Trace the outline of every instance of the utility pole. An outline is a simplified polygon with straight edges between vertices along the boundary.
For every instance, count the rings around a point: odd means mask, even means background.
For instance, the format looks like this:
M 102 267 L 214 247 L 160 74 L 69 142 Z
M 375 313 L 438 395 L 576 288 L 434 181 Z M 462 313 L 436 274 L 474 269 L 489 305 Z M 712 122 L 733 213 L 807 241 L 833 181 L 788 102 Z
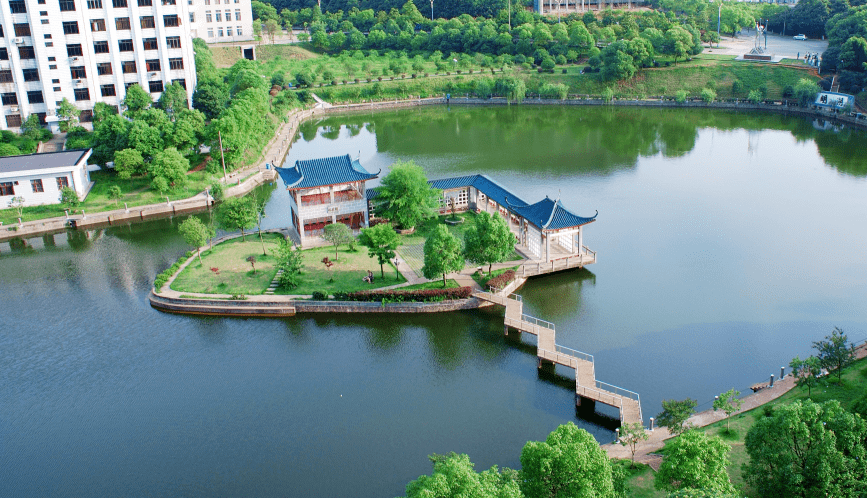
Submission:
M 431 19 L 433 22 L 434 18 L 434 0 L 430 0 L 431 8 Z
M 718 38 L 720 35 L 721 17 L 721 4 L 719 5 L 718 20 Z
M 221 159 L 222 165 L 224 172 L 224 182 L 227 182 L 227 174 L 226 170 L 222 143 L 221 137 L 221 133 L 218 129 L 218 137 L 221 155 Z
M 509 28 L 511 31 L 511 0 L 509 0 L 508 3 L 508 20 Z

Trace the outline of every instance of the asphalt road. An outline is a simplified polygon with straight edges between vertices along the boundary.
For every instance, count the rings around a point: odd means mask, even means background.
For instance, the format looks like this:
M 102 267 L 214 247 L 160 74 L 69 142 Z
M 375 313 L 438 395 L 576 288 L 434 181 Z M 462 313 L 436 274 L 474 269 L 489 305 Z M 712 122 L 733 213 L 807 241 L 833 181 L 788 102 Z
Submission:
M 769 33 L 767 37 L 767 46 L 766 53 L 785 58 L 798 58 L 799 53 L 802 59 L 807 52 L 821 54 L 827 49 L 828 41 L 819 39 L 809 39 L 804 41 L 794 40 L 792 36 L 783 36 Z M 741 55 L 748 53 L 753 48 L 756 34 L 755 30 L 744 30 L 736 38 L 722 37 L 719 48 L 705 49 L 706 53 Z M 761 47 L 765 47 L 763 35 Z

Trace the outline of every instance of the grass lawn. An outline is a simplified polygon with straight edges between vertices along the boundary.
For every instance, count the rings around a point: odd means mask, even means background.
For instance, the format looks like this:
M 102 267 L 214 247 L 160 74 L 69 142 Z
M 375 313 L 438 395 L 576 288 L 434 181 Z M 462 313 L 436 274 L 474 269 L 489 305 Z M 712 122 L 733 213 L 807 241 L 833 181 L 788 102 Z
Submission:
M 442 279 L 434 281 L 412 285 L 411 286 L 401 287 L 395 290 L 417 290 L 440 289 L 445 289 L 458 288 L 461 286 L 453 279 L 446 279 L 446 285 L 447 286 L 443 287 Z
M 275 234 L 266 234 L 264 238 L 267 255 L 262 255 L 262 245 L 256 233 L 247 236 L 246 242 L 241 238 L 234 239 L 221 243 L 202 253 L 203 264 L 196 259 L 187 266 L 170 285 L 172 289 L 180 292 L 201 293 L 254 295 L 264 293 L 276 274 L 276 251 L 282 236 Z M 254 274 L 250 263 L 245 260 L 250 256 L 256 257 L 256 270 Z M 210 268 L 217 268 L 219 272 L 213 272 Z
M 628 495 L 631 498 L 664 498 L 669 493 L 661 491 L 657 491 L 654 487 L 654 472 L 648 465 L 637 463 L 633 469 L 631 460 L 623 460 L 617 460 L 616 465 L 622 466 L 627 472 L 628 476 L 627 480 L 629 488 Z
M 376 258 L 369 258 L 366 248 L 360 248 L 355 252 L 349 252 L 342 246 L 338 252 L 339 258 L 335 260 L 335 252 L 333 246 L 310 249 L 302 251 L 303 263 L 302 272 L 299 276 L 299 286 L 293 289 L 278 289 L 277 294 L 293 294 L 308 295 L 316 291 L 332 294 L 336 292 L 351 292 L 379 288 L 399 284 L 407 281 L 401 276 L 397 276 L 393 265 L 389 264 L 385 265 L 383 278 Z M 368 270 L 372 271 L 374 275 L 374 284 L 369 284 L 362 281 Z M 328 271 L 322 261 L 326 257 L 335 263 Z M 332 274 L 334 282 L 330 281 Z
M 90 174 L 91 180 L 95 182 L 85 201 L 76 209 L 79 213 L 83 210 L 88 213 L 93 213 L 123 208 L 125 202 L 131 207 L 165 202 L 166 196 L 150 188 L 151 179 L 147 177 L 135 177 L 128 180 L 117 180 L 113 172 L 97 171 Z M 167 194 L 170 200 L 177 200 L 191 197 L 203 191 L 213 182 L 212 175 L 204 171 L 188 173 L 188 180 L 185 186 L 170 190 Z M 64 216 L 65 207 L 60 204 L 25 207 L 21 221 L 30 221 L 54 217 Z M 16 209 L 0 209 L 0 221 L 5 225 L 17 223 L 18 215 Z M 119 185 L 122 191 L 122 197 L 116 202 L 108 198 L 108 188 L 113 185 Z

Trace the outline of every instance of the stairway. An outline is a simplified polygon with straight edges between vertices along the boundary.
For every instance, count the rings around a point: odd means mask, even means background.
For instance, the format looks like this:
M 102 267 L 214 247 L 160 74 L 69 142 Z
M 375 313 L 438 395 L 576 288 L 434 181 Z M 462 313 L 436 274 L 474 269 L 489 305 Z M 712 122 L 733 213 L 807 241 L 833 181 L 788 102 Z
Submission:
M 279 286 L 279 278 L 282 274 L 284 270 L 280 269 L 277 272 L 274 278 L 268 288 L 264 293 L 266 295 L 274 295 L 275 291 Z

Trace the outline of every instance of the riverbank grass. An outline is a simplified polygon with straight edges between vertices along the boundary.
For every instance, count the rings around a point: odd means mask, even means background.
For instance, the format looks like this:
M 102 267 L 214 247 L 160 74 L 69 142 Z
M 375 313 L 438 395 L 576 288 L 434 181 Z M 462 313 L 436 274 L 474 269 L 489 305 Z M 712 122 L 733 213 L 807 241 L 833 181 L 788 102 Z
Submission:
M 241 237 L 220 243 L 202 253 L 202 264 L 197 257 L 175 278 L 170 287 L 173 291 L 192 293 L 251 295 L 262 294 L 266 290 L 276 274 L 277 259 L 275 255 L 282 235 L 276 234 L 263 234 L 264 247 L 267 254 L 263 255 L 263 245 L 257 233 L 247 234 L 245 242 Z M 251 256 L 255 258 L 255 271 L 247 259 Z

